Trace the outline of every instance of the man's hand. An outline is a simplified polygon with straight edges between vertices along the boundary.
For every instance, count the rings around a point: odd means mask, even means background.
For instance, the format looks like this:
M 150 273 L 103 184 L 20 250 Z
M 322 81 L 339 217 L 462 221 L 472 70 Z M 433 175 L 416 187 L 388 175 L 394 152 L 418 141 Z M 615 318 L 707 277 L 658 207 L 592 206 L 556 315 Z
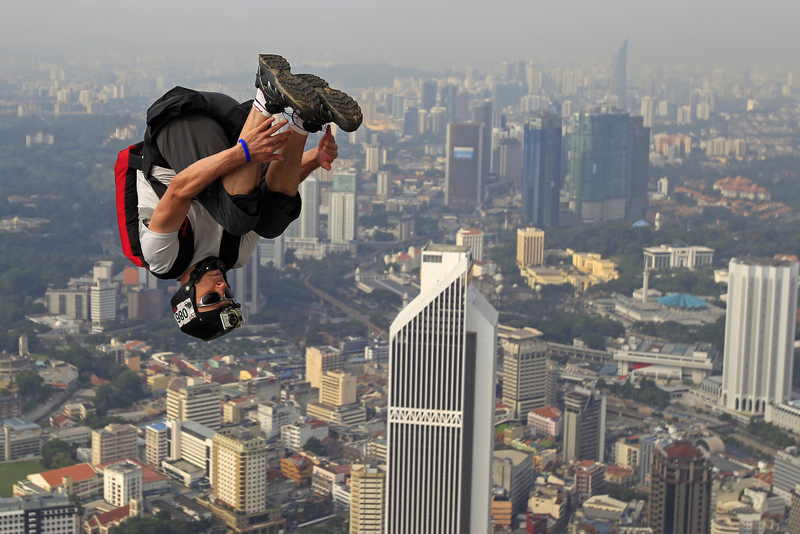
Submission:
M 276 152 L 285 146 L 291 133 L 291 129 L 281 133 L 276 133 L 289 122 L 285 119 L 276 122 L 275 117 L 271 117 L 242 136 L 249 149 L 251 161 L 261 163 L 284 160 L 282 156 Z
M 328 171 L 331 170 L 331 165 L 338 156 L 338 147 L 332 134 L 331 133 L 331 126 L 328 125 L 325 132 L 322 136 L 320 140 L 316 159 L 319 166 Z

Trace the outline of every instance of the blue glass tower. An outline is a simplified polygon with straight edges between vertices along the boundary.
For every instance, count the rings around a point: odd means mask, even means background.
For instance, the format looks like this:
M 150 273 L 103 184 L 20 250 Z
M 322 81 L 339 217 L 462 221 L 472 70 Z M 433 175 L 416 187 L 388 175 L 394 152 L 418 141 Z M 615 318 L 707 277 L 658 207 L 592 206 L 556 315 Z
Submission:
M 523 166 L 521 178 L 522 204 L 523 217 L 529 223 L 540 228 L 559 226 L 559 199 L 563 181 L 562 166 L 562 129 L 560 117 L 545 112 L 526 117 L 524 123 L 523 154 Z

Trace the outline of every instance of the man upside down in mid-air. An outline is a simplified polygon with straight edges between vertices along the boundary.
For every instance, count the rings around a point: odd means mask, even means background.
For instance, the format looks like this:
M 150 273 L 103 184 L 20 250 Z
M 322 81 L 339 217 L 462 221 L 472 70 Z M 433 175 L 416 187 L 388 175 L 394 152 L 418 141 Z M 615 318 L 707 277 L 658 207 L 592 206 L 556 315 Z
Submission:
M 255 250 L 259 237 L 273 238 L 281 234 L 300 212 L 299 184 L 319 167 L 329 170 L 339 150 L 327 124 L 334 123 L 345 131 L 355 131 L 363 120 L 358 104 L 343 92 L 330 88 L 324 80 L 311 74 L 292 74 L 287 60 L 275 55 L 260 55 L 256 81 L 256 99 L 243 105 L 220 93 L 201 93 L 177 87 L 153 104 L 148 111 L 148 128 L 145 134 L 143 169 L 137 174 L 139 233 L 142 255 L 152 273 L 162 278 L 178 278 L 180 285 L 170 301 L 176 321 L 182 332 L 206 341 L 225 335 L 242 324 L 241 308 L 227 284 L 226 271 L 243 266 Z M 324 130 L 317 147 L 305 151 L 307 134 Z M 166 187 L 160 196 L 156 189 Z

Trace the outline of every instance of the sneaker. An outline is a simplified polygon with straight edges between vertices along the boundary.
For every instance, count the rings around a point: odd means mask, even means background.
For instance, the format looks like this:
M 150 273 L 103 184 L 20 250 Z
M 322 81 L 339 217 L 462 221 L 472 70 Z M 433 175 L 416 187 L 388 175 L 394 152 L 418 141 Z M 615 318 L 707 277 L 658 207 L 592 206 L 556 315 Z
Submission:
M 304 118 L 303 128 L 312 133 L 323 129 L 324 125 L 328 123 L 334 123 L 345 132 L 352 132 L 358 129 L 362 122 L 362 113 L 360 107 L 356 101 L 345 93 L 339 90 L 331 88 L 325 80 L 313 74 L 297 74 L 296 76 L 316 91 L 320 104 L 314 117 L 308 119 Z
M 282 113 L 285 108 L 292 108 L 304 121 L 312 119 L 316 116 L 316 111 L 320 106 L 320 100 L 317 92 L 303 80 L 290 72 L 290 63 L 279 55 L 260 54 L 255 86 L 262 91 L 266 101 L 266 110 L 273 114 Z

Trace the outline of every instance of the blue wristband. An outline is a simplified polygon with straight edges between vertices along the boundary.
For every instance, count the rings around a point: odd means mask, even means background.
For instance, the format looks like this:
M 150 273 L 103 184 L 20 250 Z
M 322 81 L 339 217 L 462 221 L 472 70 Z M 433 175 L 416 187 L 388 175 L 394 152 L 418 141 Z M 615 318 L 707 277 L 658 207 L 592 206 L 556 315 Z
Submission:
M 248 147 L 246 143 L 243 139 L 239 139 L 238 141 L 241 145 L 244 151 L 244 153 L 246 157 L 246 162 L 250 163 L 251 159 Z

